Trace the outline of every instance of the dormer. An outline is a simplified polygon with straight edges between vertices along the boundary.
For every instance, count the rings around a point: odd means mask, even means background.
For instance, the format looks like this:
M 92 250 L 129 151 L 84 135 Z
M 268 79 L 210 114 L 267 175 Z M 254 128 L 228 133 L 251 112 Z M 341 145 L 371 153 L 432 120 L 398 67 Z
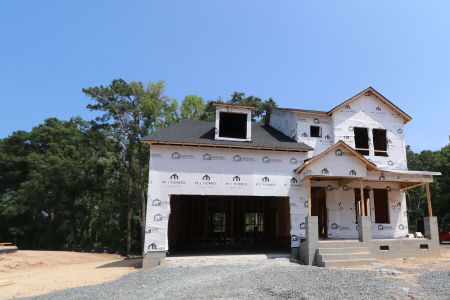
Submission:
M 252 111 L 256 108 L 249 106 L 245 106 L 229 104 L 219 103 L 215 103 L 214 106 L 216 108 L 215 131 L 215 140 L 242 141 L 251 141 L 251 117 Z

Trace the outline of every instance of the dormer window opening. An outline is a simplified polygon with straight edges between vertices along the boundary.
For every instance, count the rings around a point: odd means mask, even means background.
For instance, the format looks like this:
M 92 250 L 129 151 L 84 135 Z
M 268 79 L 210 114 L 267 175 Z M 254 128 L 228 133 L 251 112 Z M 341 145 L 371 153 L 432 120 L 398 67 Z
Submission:
M 373 129 L 373 134 L 374 150 L 375 156 L 388 156 L 386 130 L 382 129 Z
M 322 131 L 320 126 L 310 126 L 310 137 L 318 137 L 318 138 L 322 137 Z
M 247 114 L 239 113 L 224 112 L 220 112 L 219 131 L 219 137 L 232 138 L 242 139 L 246 139 L 247 135 Z
M 369 154 L 369 142 L 368 129 L 366 128 L 354 127 L 355 143 L 355 150 L 359 152 L 360 154 L 368 156 Z

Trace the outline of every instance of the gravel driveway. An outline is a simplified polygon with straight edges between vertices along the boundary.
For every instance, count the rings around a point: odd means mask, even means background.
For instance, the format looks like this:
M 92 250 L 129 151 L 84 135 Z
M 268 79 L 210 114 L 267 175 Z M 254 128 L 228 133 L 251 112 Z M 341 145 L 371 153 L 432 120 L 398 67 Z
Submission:
M 283 257 L 262 258 L 258 257 L 227 256 L 210 259 L 206 258 L 179 259 L 170 261 L 166 264 L 158 267 L 129 274 L 115 281 L 102 284 L 59 291 L 31 299 L 194 299 L 281 299 L 286 298 L 303 299 L 450 299 L 450 270 L 423 274 L 420 278 L 420 285 L 412 284 L 398 278 L 390 272 L 371 270 L 343 269 L 327 269 L 300 265 Z

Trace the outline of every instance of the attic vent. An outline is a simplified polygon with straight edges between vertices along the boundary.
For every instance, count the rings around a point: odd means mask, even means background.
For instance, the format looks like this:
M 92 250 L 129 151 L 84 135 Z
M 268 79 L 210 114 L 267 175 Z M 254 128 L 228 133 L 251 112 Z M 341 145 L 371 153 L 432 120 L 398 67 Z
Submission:
M 380 248 L 381 251 L 389 251 L 390 249 L 389 245 L 381 245 Z
M 220 112 L 219 131 L 219 137 L 246 139 L 247 135 L 247 114 L 237 113 L 224 112 Z

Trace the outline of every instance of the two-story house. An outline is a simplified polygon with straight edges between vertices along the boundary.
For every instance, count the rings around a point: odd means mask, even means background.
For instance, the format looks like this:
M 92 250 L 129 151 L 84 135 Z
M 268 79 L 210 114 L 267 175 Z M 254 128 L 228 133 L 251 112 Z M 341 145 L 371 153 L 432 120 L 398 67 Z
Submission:
M 144 258 L 144 266 L 156 265 L 168 252 L 251 249 L 255 250 L 288 249 L 304 263 L 322 266 L 361 264 L 385 258 L 438 255 L 437 220 L 432 214 L 429 186 L 437 172 L 411 171 L 407 168 L 404 127 L 412 118 L 372 88 L 368 88 L 328 111 L 277 108 L 271 111 L 269 125 L 259 125 L 251 122 L 252 107 L 216 103 L 216 122 L 185 120 L 160 130 L 145 138 L 143 142 L 150 144 L 150 166 Z M 425 218 L 425 238 L 409 237 L 406 189 L 425 185 L 427 193 L 429 216 Z

